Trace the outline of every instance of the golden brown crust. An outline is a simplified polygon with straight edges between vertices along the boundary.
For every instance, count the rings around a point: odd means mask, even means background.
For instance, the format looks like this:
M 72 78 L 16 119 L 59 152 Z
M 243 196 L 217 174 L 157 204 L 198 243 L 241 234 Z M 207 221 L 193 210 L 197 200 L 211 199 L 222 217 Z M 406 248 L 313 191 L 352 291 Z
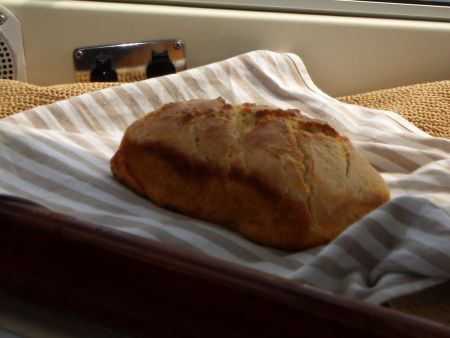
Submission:
M 134 123 L 127 129 L 119 149 L 110 162 L 112 171 L 116 177 L 138 193 L 149 198 L 156 204 L 202 219 L 224 225 L 261 244 L 288 249 L 301 249 L 325 243 L 337 236 L 344 228 L 384 202 L 389 198 L 388 188 L 378 173 L 354 149 L 348 140 L 325 123 L 302 118 L 298 111 L 277 109 L 247 104 L 232 106 L 220 99 L 212 100 L 196 100 L 166 105 Z

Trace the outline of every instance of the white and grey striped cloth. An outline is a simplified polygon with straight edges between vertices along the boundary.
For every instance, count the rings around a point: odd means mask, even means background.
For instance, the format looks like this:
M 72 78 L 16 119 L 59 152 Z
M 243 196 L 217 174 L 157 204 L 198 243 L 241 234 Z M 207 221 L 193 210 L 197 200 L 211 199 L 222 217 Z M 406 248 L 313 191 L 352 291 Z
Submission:
M 300 58 L 296 55 L 257 51 L 177 74 L 98 91 L 19 113 L 0 121 L 0 192 L 33 200 L 54 210 L 109 227 L 184 248 L 287 278 L 308 283 L 328 291 L 350 295 L 376 304 L 450 279 L 450 140 L 429 136 L 395 113 L 368 109 L 341 103 L 323 93 L 313 84 Z M 234 233 L 217 226 L 165 210 L 136 195 L 113 179 L 109 166 L 109 160 L 117 148 L 125 129 L 131 122 L 167 102 L 197 98 L 215 98 L 219 96 L 232 103 L 251 102 L 301 110 L 307 116 L 325 120 L 341 133 L 348 136 L 367 159 L 380 171 L 390 187 L 393 199 L 352 226 L 327 246 L 301 252 L 287 252 L 257 245 Z

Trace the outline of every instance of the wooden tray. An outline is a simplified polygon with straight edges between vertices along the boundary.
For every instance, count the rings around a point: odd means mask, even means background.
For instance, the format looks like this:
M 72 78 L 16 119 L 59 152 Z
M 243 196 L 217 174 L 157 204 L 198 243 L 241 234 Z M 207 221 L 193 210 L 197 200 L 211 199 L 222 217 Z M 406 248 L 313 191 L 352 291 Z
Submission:
M 329 293 L 288 280 L 125 233 L 52 212 L 34 203 L 14 197 L 0 196 L 0 291 L 9 295 L 102 324 L 137 337 L 371 337 L 450 337 L 450 328 L 436 323 L 377 306 Z

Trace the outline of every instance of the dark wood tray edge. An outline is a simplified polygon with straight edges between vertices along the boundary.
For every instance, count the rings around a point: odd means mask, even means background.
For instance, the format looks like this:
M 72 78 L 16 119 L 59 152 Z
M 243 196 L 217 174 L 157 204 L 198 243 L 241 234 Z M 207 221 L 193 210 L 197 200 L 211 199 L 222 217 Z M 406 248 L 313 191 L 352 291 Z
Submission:
M 284 332 L 293 335 L 308 333 L 323 336 L 358 336 L 362 334 L 375 337 L 450 337 L 450 327 L 388 309 L 329 293 L 261 272 L 184 250 L 56 213 L 24 200 L 3 196 L 0 205 L 0 288 L 8 294 L 109 325 L 137 336 L 146 336 L 150 329 L 152 336 L 170 336 L 175 333 L 197 336 L 215 329 L 221 329 L 225 335 L 242 336 L 258 332 L 258 336 L 274 336 Z M 98 282 L 83 282 L 92 277 L 104 281 L 115 295 L 100 292 Z M 159 315 L 150 310 L 147 317 L 137 313 L 143 309 L 154 307 L 156 302 L 167 313 Z M 126 304 L 128 313 L 113 313 L 117 308 L 109 300 L 115 298 L 115 302 Z M 170 327 L 171 308 L 176 308 L 177 327 Z M 117 292 L 124 281 L 137 289 Z M 196 315 L 188 315 L 189 320 L 180 319 L 186 310 Z M 211 299 L 220 304 L 220 309 L 211 308 Z M 205 327 L 205 319 L 209 321 L 206 331 L 199 332 L 198 327 Z M 159 328 L 148 319 L 157 317 Z M 109 307 L 105 308 L 105 296 Z M 72 271 L 73 279 L 67 276 Z M 238 314 L 244 318 L 233 318 Z M 183 289 L 184 294 L 176 294 Z M 166 297 L 158 296 L 166 292 Z

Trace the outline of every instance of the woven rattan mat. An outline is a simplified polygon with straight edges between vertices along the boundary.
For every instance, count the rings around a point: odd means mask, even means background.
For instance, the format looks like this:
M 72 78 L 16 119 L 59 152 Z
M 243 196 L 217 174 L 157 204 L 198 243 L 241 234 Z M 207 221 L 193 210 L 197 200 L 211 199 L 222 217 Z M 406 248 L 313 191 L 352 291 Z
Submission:
M 4 80 L 0 79 L 0 119 L 14 113 L 32 108 L 37 106 L 50 104 L 50 103 L 88 92 L 110 87 L 119 85 L 116 83 L 83 83 L 67 84 L 44 87 L 37 86 L 12 80 Z
M 408 120 L 424 131 L 434 136 L 450 138 L 450 81 L 440 81 L 371 92 L 339 98 L 342 102 L 356 104 L 377 109 L 394 111 Z M 115 86 L 119 83 L 80 83 L 41 87 L 10 80 L 0 80 L 0 118 L 41 105 L 47 104 L 91 91 Z M 402 311 L 450 325 L 450 281 L 421 292 L 394 300 L 389 303 L 389 307 Z
M 372 108 L 393 111 L 401 115 L 421 129 L 434 136 L 450 138 L 450 81 L 440 81 L 371 92 L 339 98 L 342 102 L 356 104 Z M 0 118 L 16 112 L 51 103 L 55 101 L 61 100 L 87 92 L 118 85 L 118 83 L 80 83 L 41 87 L 10 80 L 0 80 Z
M 434 136 L 450 138 L 450 81 L 443 81 L 407 86 L 371 92 L 339 98 L 343 102 L 365 106 L 371 108 L 393 111 L 404 117 L 419 128 Z

